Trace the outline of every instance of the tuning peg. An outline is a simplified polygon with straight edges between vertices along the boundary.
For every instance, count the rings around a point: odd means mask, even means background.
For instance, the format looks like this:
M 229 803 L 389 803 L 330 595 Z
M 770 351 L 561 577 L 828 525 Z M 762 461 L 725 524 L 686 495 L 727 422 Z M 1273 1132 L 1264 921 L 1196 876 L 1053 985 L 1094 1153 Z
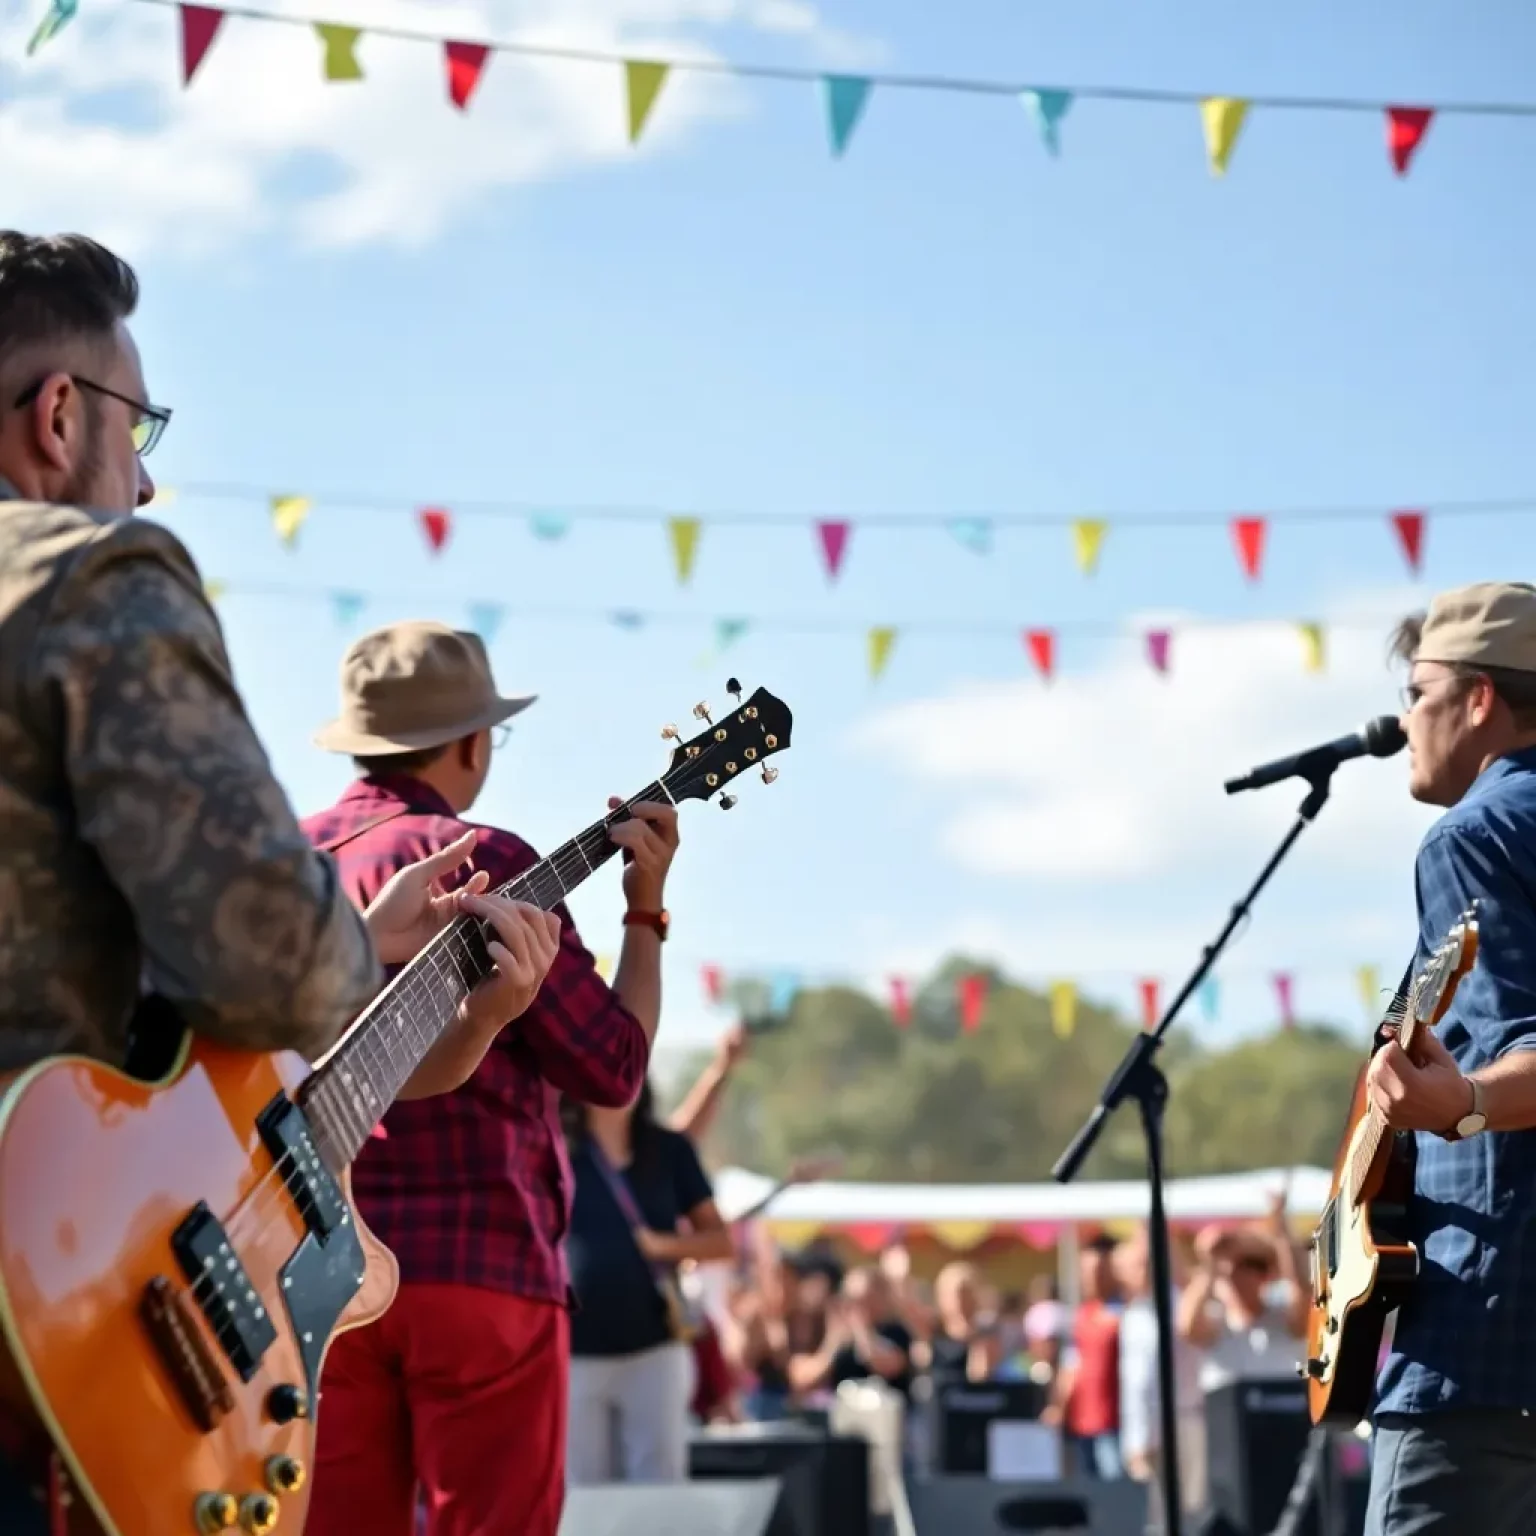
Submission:
M 694 706 L 693 713 L 695 717 L 704 721 L 708 724 L 712 724 L 712 719 L 708 705 L 704 702 L 700 702 Z
M 679 734 L 678 729 L 675 724 L 667 724 L 662 727 L 660 734 L 663 740 L 679 740 Z
M 728 810 L 734 806 L 737 802 L 737 797 L 727 794 L 720 796 L 719 803 L 722 809 Z
M 779 775 L 779 770 L 764 763 L 761 770 L 762 781 L 766 784 L 771 784 L 776 780 Z
M 739 703 L 742 693 L 742 686 L 736 678 L 732 677 L 727 680 L 726 687 L 727 693 Z

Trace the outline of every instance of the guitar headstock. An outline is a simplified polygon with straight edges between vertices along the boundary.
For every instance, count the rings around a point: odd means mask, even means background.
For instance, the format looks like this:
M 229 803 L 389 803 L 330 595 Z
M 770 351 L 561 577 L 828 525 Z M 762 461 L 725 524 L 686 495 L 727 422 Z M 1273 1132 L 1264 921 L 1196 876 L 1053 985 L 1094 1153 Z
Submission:
M 1432 1027 L 1440 1021 L 1448 1010 L 1461 981 L 1475 965 L 1479 944 L 1479 932 L 1475 902 L 1458 920 L 1415 978 L 1411 987 L 1398 1039 L 1405 1050 L 1411 1053 L 1418 1028 Z
M 695 705 L 694 716 L 705 722 L 705 728 L 688 741 L 681 741 L 675 725 L 663 728 L 662 738 L 678 742 L 660 782 L 675 803 L 687 799 L 707 800 L 721 790 L 721 808 L 729 809 L 737 802 L 734 795 L 722 793 L 732 781 L 752 768 L 760 768 L 764 783 L 772 783 L 779 770 L 769 767 L 766 760 L 790 746 L 792 713 L 778 698 L 760 688 L 743 702 L 741 684 L 732 677 L 726 687 L 734 702 L 716 723 L 706 703 Z

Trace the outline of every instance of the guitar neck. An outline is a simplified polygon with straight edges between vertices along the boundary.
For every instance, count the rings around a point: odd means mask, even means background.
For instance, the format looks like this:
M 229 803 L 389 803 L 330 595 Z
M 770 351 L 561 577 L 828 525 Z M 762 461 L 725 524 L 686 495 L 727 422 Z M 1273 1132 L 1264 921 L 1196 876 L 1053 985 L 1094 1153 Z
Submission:
M 337 1173 L 353 1161 L 407 1081 L 457 1017 L 463 1000 L 493 969 L 487 946 L 495 931 L 477 919 L 462 915 L 446 926 L 391 982 L 355 1023 L 342 1042 L 300 1088 L 298 1098 L 309 1117 L 322 1155 Z M 654 782 L 625 804 L 556 849 L 519 876 L 497 888 L 497 893 L 550 911 L 619 850 L 608 834 L 637 801 L 668 799 L 666 789 Z

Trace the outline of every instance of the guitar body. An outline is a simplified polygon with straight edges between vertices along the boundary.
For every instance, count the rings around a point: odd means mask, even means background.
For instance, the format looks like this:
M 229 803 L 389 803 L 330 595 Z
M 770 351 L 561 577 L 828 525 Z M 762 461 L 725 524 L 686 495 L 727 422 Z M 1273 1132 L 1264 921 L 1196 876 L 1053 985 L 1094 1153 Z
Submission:
M 0 1096 L 0 1323 L 8 1357 L 0 1367 L 0 1406 L 56 1448 L 72 1486 L 71 1535 L 169 1536 L 221 1528 L 303 1530 L 313 1463 L 319 1367 L 333 1333 L 371 1321 L 388 1309 L 397 1285 L 396 1261 L 355 1218 L 346 1174 L 330 1186 L 345 1202 L 322 1241 L 301 1209 L 322 1172 L 291 1152 L 274 1171 L 274 1148 L 303 1121 L 273 1122 L 309 1069 L 297 1055 L 243 1052 L 189 1039 L 169 1076 L 150 1085 L 83 1058 L 52 1058 L 10 1080 Z
M 1309 1407 L 1313 1424 L 1358 1425 L 1370 1409 L 1387 1315 L 1399 1305 L 1418 1273 L 1419 1253 L 1403 1234 L 1406 1206 L 1413 1187 L 1412 1138 L 1387 1138 L 1374 1156 L 1361 1203 L 1349 1202 L 1347 1169 L 1367 1122 L 1366 1069 L 1362 1069 L 1356 1084 L 1345 1135 L 1335 1161 L 1329 1201 L 1312 1240 L 1312 1302 L 1307 1334 Z

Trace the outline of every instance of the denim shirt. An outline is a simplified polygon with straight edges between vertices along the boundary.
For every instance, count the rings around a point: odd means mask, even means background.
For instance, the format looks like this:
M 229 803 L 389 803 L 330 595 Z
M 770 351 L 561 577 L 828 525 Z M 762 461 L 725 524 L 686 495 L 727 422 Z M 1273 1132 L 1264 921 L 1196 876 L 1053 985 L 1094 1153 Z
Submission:
M 1417 1168 L 1408 1230 L 1420 1253 L 1420 1275 L 1398 1316 L 1392 1348 L 1381 1374 L 1377 1412 L 1414 1414 L 1447 1408 L 1536 1408 L 1536 1130 L 1484 1133 L 1453 1143 L 1431 1133 L 1416 1133 Z M 1415 864 L 1419 930 L 1416 972 L 1474 900 L 1478 904 L 1479 954 L 1436 1032 L 1463 1071 L 1470 1072 L 1515 1051 L 1536 1049 L 1536 748 L 1495 760 L 1426 836 Z

